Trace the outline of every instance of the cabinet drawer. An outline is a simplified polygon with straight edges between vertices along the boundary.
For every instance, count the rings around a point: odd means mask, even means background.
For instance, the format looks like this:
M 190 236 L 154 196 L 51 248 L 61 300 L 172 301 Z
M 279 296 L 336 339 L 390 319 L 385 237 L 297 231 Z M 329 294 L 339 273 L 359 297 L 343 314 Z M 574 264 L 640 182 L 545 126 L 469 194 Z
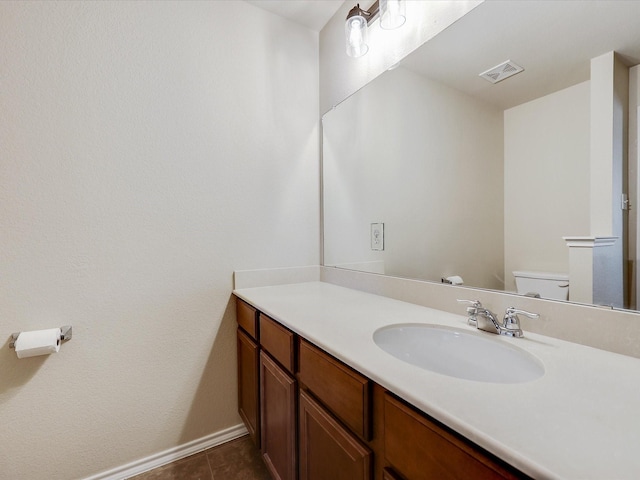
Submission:
M 258 314 L 256 309 L 239 298 L 236 298 L 236 310 L 237 322 L 240 327 L 251 336 L 254 340 L 258 340 Z
M 474 480 L 527 478 L 509 470 L 488 454 L 438 425 L 426 417 L 387 394 L 384 400 L 384 448 L 386 460 L 404 477 L 412 480 L 473 478 Z
M 287 370 L 292 374 L 294 371 L 294 363 L 295 357 L 294 352 L 295 338 L 295 334 L 260 312 L 260 345 Z
M 355 433 L 366 440 L 371 440 L 370 397 L 370 391 L 369 380 L 308 342 L 301 339 L 299 349 L 299 380 L 303 384 L 342 421 Z

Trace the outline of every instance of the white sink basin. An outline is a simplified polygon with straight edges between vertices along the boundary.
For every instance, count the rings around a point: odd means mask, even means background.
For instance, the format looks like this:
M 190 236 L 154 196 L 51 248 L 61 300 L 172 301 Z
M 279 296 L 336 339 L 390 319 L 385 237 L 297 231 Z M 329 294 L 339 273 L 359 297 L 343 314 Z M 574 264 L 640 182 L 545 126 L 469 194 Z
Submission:
M 407 363 L 441 374 L 468 380 L 493 383 L 522 383 L 534 380 L 544 375 L 544 367 L 536 357 L 519 348 L 493 338 L 490 333 L 472 332 L 441 326 L 418 324 L 399 324 L 381 328 L 374 332 L 373 338 L 375 343 L 386 352 Z

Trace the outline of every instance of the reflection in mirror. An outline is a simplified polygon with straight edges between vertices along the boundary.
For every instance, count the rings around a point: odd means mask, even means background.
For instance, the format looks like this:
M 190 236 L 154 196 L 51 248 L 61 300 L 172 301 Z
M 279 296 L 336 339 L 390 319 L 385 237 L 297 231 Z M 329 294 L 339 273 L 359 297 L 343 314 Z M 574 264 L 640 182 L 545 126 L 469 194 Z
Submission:
M 323 116 L 323 157 L 324 265 L 434 281 L 462 281 L 468 286 L 516 292 L 515 271 L 554 273 L 549 293 L 528 277 L 524 293 L 588 303 L 635 307 L 636 222 L 634 209 L 626 210 L 623 195 L 630 195 L 632 208 L 637 201 L 637 166 L 638 71 L 640 59 L 640 2 L 496 1 L 483 3 L 404 60 L 399 67 L 385 73 Z M 518 63 L 525 71 L 492 85 L 478 74 L 507 60 Z M 384 223 L 384 250 L 373 249 L 372 224 Z

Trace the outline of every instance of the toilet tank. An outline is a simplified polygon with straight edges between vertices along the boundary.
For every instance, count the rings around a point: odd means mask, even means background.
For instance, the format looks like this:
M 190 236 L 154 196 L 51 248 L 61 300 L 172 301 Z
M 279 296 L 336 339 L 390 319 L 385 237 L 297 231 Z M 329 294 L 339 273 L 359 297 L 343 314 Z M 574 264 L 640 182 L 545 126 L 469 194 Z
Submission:
M 569 286 L 569 275 L 563 274 L 544 272 L 526 271 L 514 271 L 513 274 L 515 278 L 517 293 L 522 295 L 529 294 L 539 294 L 541 298 L 563 300 L 568 300 Z

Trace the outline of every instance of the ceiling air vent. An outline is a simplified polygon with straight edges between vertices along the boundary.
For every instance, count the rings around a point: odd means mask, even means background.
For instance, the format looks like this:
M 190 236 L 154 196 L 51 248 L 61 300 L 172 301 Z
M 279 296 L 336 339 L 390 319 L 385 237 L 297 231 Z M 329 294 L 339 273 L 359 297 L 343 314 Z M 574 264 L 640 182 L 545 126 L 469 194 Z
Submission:
M 516 74 L 522 72 L 524 68 L 509 60 L 506 61 L 478 75 L 479 76 L 494 84 L 499 82 Z

